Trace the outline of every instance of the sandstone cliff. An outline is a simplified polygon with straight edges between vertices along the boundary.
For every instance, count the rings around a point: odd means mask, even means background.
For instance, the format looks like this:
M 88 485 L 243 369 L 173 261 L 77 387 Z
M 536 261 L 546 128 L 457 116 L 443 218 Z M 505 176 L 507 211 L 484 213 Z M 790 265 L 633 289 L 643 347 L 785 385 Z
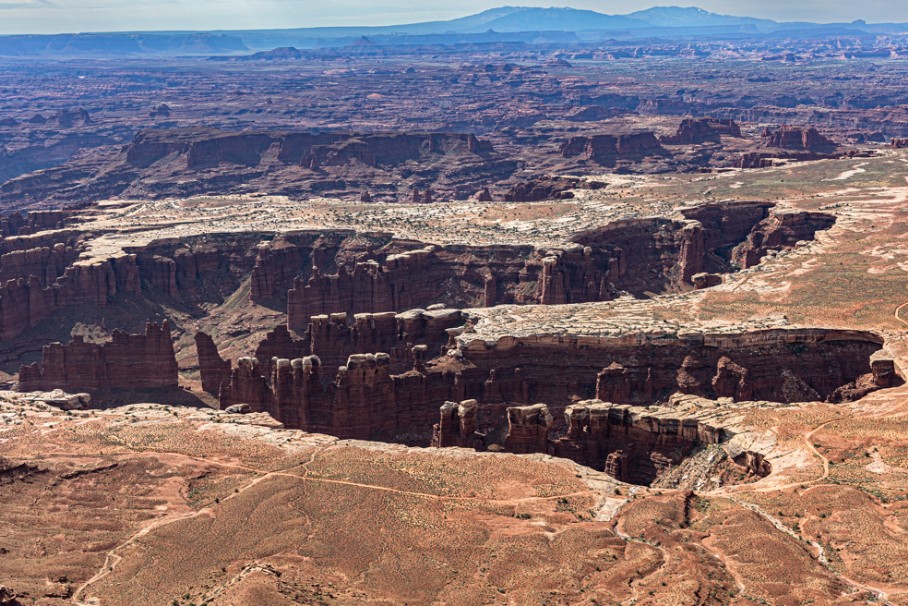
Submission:
M 86 343 L 81 337 L 77 337 L 67 345 L 56 343 L 43 347 L 43 362 L 21 367 L 19 378 L 19 391 L 46 391 L 61 389 L 68 392 L 171 388 L 178 387 L 178 370 L 168 321 L 164 321 L 162 325 L 148 323 L 144 334 L 136 335 L 114 330 L 111 342 L 100 344 Z

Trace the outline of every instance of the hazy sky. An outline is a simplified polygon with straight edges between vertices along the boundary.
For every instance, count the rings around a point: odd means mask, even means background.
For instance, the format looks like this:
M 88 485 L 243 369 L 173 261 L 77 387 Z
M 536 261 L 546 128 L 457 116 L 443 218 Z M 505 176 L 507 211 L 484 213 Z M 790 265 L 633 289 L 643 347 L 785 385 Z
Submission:
M 696 5 L 711 11 L 726 14 L 771 18 L 779 20 L 848 21 L 860 18 L 873 22 L 887 21 L 908 22 L 908 0 L 689 0 L 678 2 L 662 0 L 581 0 L 564 1 L 504 0 L 322 0 L 0 0 L 0 33 L 38 33 L 123 30 L 283 28 L 331 25 L 383 25 L 458 17 L 501 5 L 540 6 L 571 6 L 612 14 L 630 12 L 656 5 Z

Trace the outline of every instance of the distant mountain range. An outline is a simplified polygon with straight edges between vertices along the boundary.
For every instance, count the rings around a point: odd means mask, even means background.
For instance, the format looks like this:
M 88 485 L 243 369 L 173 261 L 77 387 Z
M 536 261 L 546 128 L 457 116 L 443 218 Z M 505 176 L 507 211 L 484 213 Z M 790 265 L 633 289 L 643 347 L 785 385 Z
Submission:
M 646 38 L 679 38 L 695 36 L 750 35 L 809 35 L 813 32 L 825 35 L 904 33 L 908 28 L 905 24 L 868 24 L 862 21 L 845 24 L 785 23 L 748 17 L 720 15 L 699 8 L 670 6 L 652 8 L 624 15 L 610 15 L 588 10 L 566 8 L 502 7 L 451 20 L 387 26 L 339 27 L 211 32 L 134 32 L 81 34 L 0 36 L 0 56 L 72 56 L 120 54 L 231 55 L 288 47 L 305 48 L 335 47 L 361 44 L 364 37 L 377 44 L 448 44 L 506 42 L 539 43 L 543 42 L 594 41 L 609 38 L 629 39 Z
M 490 10 L 471 16 L 444 22 L 396 26 L 394 30 L 409 33 L 420 29 L 422 34 L 429 30 L 435 33 L 475 33 L 491 30 L 499 32 L 536 31 L 552 31 L 635 30 L 651 28 L 680 28 L 751 25 L 757 27 L 778 25 L 774 21 L 744 17 L 737 17 L 714 14 L 699 8 L 665 7 L 656 7 L 626 15 L 608 15 L 589 10 L 562 8 L 503 7 Z

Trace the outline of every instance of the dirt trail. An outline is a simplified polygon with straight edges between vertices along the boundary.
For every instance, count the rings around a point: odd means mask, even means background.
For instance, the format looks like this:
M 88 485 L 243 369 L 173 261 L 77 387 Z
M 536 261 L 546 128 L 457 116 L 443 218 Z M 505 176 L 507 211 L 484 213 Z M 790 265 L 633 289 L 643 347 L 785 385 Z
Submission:
M 492 504 L 512 505 L 516 511 L 520 504 L 532 501 L 547 501 L 565 498 L 598 494 L 596 490 L 588 490 L 542 497 L 542 496 L 525 497 L 514 499 L 494 499 L 490 498 L 449 496 L 403 490 L 377 485 L 328 478 L 312 477 L 308 466 L 314 462 L 318 454 L 331 447 L 329 445 L 316 448 L 307 461 L 300 466 L 305 472 L 301 474 L 284 471 L 269 471 L 234 463 L 225 462 L 175 453 L 156 453 L 157 455 L 180 456 L 186 459 L 228 469 L 258 474 L 255 478 L 220 501 L 220 505 L 237 497 L 265 480 L 275 477 L 285 477 L 305 481 L 349 486 L 369 490 L 374 490 L 407 496 L 444 501 L 468 501 Z M 157 529 L 181 521 L 188 520 L 205 515 L 214 516 L 213 508 L 209 506 L 190 513 L 163 517 L 149 523 L 127 539 L 108 551 L 100 571 L 77 588 L 72 596 L 71 601 L 78 606 L 97 606 L 98 602 L 96 598 L 82 598 L 89 587 L 109 575 L 123 559 L 116 553 Z
M 901 318 L 900 314 L 902 310 L 908 307 L 908 301 L 899 306 L 896 310 L 894 314 L 896 320 L 904 325 L 908 328 L 908 321 Z

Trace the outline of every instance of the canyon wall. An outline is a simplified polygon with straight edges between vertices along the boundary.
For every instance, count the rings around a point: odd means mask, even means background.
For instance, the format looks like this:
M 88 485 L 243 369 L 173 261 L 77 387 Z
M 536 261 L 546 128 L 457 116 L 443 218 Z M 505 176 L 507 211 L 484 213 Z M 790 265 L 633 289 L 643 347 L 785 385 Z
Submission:
M 376 250 L 342 265 L 332 274 L 314 270 L 309 278 L 297 277 L 287 295 L 288 327 L 303 331 L 312 316 L 336 313 L 387 312 L 441 303 L 453 307 L 486 307 L 501 304 L 560 304 L 612 300 L 621 290 L 637 295 L 685 289 L 694 275 L 705 271 L 724 272 L 732 270 L 730 249 L 749 240 L 752 253 L 740 253 L 740 259 L 762 257 L 768 248 L 786 248 L 832 225 L 834 217 L 818 213 L 784 214 L 775 222 L 769 222 L 771 204 L 754 202 L 709 205 L 685 210 L 686 221 L 656 218 L 619 221 L 605 227 L 577 234 L 573 244 L 545 249 L 500 246 L 492 247 L 426 246 L 389 254 Z M 294 255 L 281 248 L 285 257 Z M 752 235 L 755 229 L 765 235 Z
M 76 337 L 68 344 L 54 343 L 43 348 L 42 362 L 24 366 L 20 369 L 18 390 L 23 392 L 61 389 L 68 392 L 173 388 L 178 387 L 178 370 L 168 321 L 161 324 L 148 323 L 144 334 L 134 335 L 119 331 L 113 332 L 111 341 L 101 344 L 87 343 L 80 337 Z
M 436 305 L 458 308 L 485 307 L 503 304 L 564 304 L 609 300 L 626 291 L 636 296 L 691 288 L 694 274 L 722 273 L 756 264 L 768 251 L 786 249 L 834 224 L 834 217 L 820 213 L 771 212 L 771 204 L 744 202 L 706 205 L 682 210 L 683 220 L 657 218 L 619 221 L 605 227 L 576 234 L 574 243 L 548 248 L 521 246 L 436 246 L 379 233 L 359 234 L 348 231 L 316 231 L 281 234 L 219 234 L 185 240 L 159 240 L 143 246 L 127 247 L 122 255 L 86 260 L 79 235 L 63 231 L 11 237 L 0 242 L 0 338 L 11 339 L 59 311 L 70 306 L 105 307 L 123 295 L 141 295 L 152 302 L 168 301 L 193 308 L 222 303 L 248 284 L 249 301 L 287 312 L 290 330 L 307 332 L 311 317 L 324 315 L 393 312 Z M 341 364 L 347 355 L 326 362 Z
M 255 410 L 270 413 L 289 426 L 351 438 L 379 438 L 418 444 L 449 444 L 453 435 L 455 444 L 473 443 L 475 432 L 496 433 L 502 428 L 490 425 L 509 405 L 547 402 L 555 418 L 548 424 L 553 431 L 564 431 L 561 416 L 573 400 L 595 398 L 615 404 L 650 405 L 666 402 L 677 393 L 713 398 L 728 398 L 738 401 L 761 400 L 780 402 L 841 400 L 902 381 L 886 368 L 884 359 L 870 363 L 871 356 L 880 352 L 882 340 L 869 333 L 812 329 L 758 331 L 739 334 L 641 335 L 607 338 L 552 337 L 504 338 L 495 343 L 471 340 L 448 355 L 423 363 L 416 355 L 409 370 L 394 373 L 392 356 L 383 352 L 350 355 L 344 367 L 327 367 L 316 354 L 294 359 L 274 357 L 266 365 L 256 358 L 243 359 L 221 391 L 221 407 L 245 402 Z M 483 412 L 470 421 L 462 421 L 460 411 L 439 423 L 437 410 L 447 402 L 461 402 L 470 398 L 482 403 Z
M 71 265 L 51 284 L 46 285 L 42 278 L 35 275 L 9 280 L 0 285 L 0 339 L 12 339 L 28 328 L 37 324 L 63 308 L 77 306 L 107 307 L 110 298 L 120 294 L 136 294 L 140 293 L 139 272 L 135 256 L 129 254 L 92 262 L 78 262 Z M 50 268 L 54 257 L 50 255 L 46 257 Z

